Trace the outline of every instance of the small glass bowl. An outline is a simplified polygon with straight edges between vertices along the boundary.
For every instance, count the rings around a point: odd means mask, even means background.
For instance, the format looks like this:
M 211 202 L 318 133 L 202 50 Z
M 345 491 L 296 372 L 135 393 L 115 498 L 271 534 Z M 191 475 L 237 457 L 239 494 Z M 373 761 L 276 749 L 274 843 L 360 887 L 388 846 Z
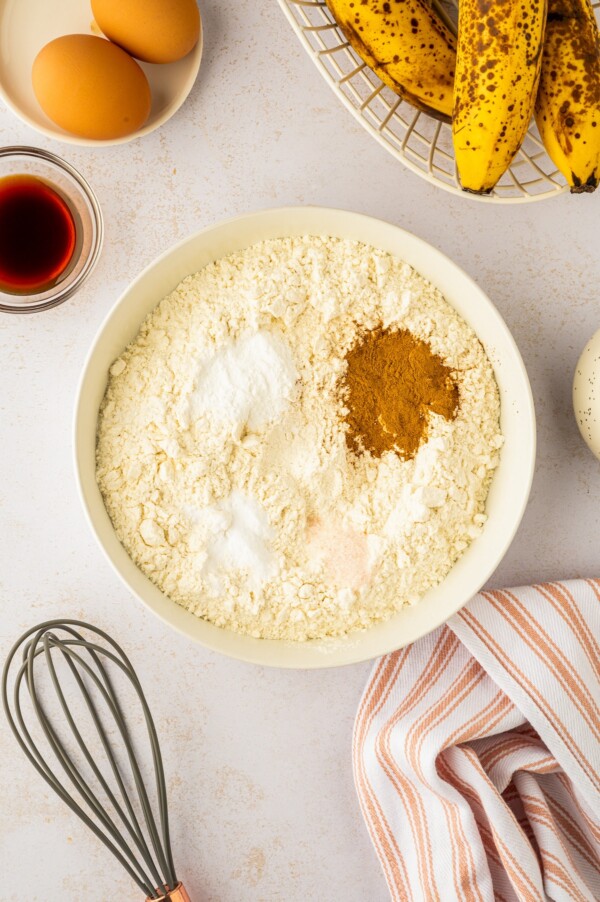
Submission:
M 39 178 L 58 191 L 70 207 L 76 221 L 77 241 L 73 263 L 66 269 L 64 275 L 54 285 L 38 293 L 14 294 L 0 290 L 0 311 L 12 313 L 31 313 L 49 309 L 62 303 L 76 292 L 91 273 L 99 257 L 103 240 L 103 220 L 99 204 L 94 193 L 86 181 L 70 164 L 51 153 L 37 148 L 12 146 L 0 148 L 0 178 L 17 175 L 27 175 Z

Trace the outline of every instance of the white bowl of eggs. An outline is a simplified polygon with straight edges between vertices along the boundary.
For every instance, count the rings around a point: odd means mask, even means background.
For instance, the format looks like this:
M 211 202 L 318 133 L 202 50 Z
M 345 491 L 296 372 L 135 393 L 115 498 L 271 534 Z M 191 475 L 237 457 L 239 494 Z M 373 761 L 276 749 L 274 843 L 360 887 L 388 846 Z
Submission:
M 167 4 L 157 0 L 0 0 L 0 97 L 21 120 L 45 136 L 67 143 L 83 145 L 110 145 L 126 142 L 151 132 L 170 118 L 187 98 L 198 72 L 202 53 L 202 30 L 200 16 L 195 0 L 180 0 Z

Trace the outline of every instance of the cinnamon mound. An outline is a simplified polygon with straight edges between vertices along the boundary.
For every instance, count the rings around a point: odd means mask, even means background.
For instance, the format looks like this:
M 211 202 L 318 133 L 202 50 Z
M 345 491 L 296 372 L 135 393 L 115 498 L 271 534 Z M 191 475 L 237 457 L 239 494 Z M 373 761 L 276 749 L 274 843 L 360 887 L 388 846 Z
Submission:
M 426 342 L 416 338 L 410 331 L 380 328 L 364 333 L 346 355 L 347 369 L 342 381 L 342 392 L 348 412 L 345 417 L 348 427 L 346 438 L 348 446 L 356 455 L 367 451 L 379 458 L 387 451 L 394 451 L 407 460 L 413 458 L 422 442 L 426 440 L 430 413 L 436 413 L 450 420 L 455 418 L 459 403 L 459 391 L 451 369 L 445 365 L 441 357 L 434 353 Z

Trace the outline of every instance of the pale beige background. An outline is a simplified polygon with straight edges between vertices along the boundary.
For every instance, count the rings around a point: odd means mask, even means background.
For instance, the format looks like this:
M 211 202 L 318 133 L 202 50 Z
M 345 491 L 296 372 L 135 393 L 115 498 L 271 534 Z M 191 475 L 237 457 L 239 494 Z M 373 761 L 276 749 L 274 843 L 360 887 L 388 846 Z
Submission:
M 493 584 L 599 573 L 600 467 L 580 440 L 570 407 L 571 376 L 579 351 L 600 322 L 598 240 L 600 196 L 564 198 L 525 207 L 497 207 L 451 196 L 420 181 L 380 148 L 338 103 L 303 52 L 274 1 L 205 0 L 206 49 L 200 77 L 187 103 L 169 124 L 142 141 L 114 149 L 85 150 L 42 139 L 0 109 L 0 143 L 40 145 L 65 156 L 92 182 L 105 214 L 106 243 L 102 261 L 83 292 L 60 309 L 35 316 L 0 318 L 0 506 L 1 656 L 21 630 L 47 617 L 82 616 L 113 632 L 129 652 L 146 689 L 160 729 L 170 786 L 175 856 L 195 902 L 309 902 L 384 902 L 388 893 L 356 805 L 350 766 L 351 727 L 369 665 L 313 673 L 269 671 L 229 661 L 173 635 L 132 599 L 109 570 L 86 526 L 76 495 L 71 460 L 71 422 L 74 394 L 85 353 L 102 319 L 125 285 L 157 254 L 192 230 L 233 214 L 274 205 L 314 203 L 363 211 L 402 225 L 442 249 L 466 269 L 492 297 L 514 333 L 530 372 L 539 420 L 539 458 L 530 506 L 518 535 Z M 139 897 L 126 875 L 113 867 L 109 856 L 53 798 L 21 756 L 3 724 L 0 734 L 0 827 L 1 899 L 34 902 L 102 902 Z

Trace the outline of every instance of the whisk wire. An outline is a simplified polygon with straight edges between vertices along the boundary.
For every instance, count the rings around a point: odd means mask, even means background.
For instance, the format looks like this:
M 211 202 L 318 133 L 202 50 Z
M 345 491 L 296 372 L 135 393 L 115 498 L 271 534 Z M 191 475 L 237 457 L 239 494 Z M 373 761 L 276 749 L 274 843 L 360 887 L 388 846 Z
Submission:
M 62 800 L 103 843 L 122 865 L 136 883 L 146 893 L 148 888 L 152 890 L 151 885 L 142 880 L 115 846 L 105 835 L 85 811 L 70 795 L 46 763 L 31 736 L 22 716 L 18 696 L 20 685 L 24 676 L 26 681 L 27 662 L 22 665 L 17 675 L 15 682 L 15 696 L 14 700 L 16 720 L 24 738 L 18 732 L 6 703 L 5 708 L 11 728 L 22 750 L 37 771 L 53 790 Z
M 114 719 L 123 740 L 136 786 L 145 821 L 159 865 L 164 873 L 168 873 L 168 865 L 162 850 L 145 785 L 138 766 L 125 720 L 122 715 L 114 694 L 109 695 L 87 663 L 66 646 L 81 643 L 77 642 L 59 640 L 58 644 L 62 653 L 78 660 L 81 667 L 86 671 L 101 693 Z M 136 843 L 154 879 L 156 885 L 161 885 L 161 880 L 151 853 L 142 835 L 142 846 Z M 90 712 L 97 730 L 102 740 L 102 725 L 95 708 L 91 705 Z M 131 672 L 114 656 L 106 654 L 130 680 Z M 91 700 L 82 681 L 78 678 L 86 702 Z M 151 742 L 153 754 L 158 745 L 156 734 Z M 118 766 L 113 758 L 114 768 L 118 774 Z M 114 826 L 115 838 L 119 839 L 119 835 Z M 98 802 L 97 809 L 99 814 L 102 810 Z M 139 826 L 134 814 L 133 816 L 139 832 Z M 146 717 L 146 725 L 153 728 L 153 724 L 149 725 Z M 135 839 L 134 831 L 130 834 Z M 171 874 L 168 879 L 174 879 Z M 126 845 L 121 843 L 124 850 Z M 156 770 L 156 758 L 154 761 Z
M 119 770 L 109 745 L 98 713 L 71 657 L 77 660 L 80 666 L 87 671 L 92 679 L 96 680 L 94 675 L 83 660 L 71 649 L 66 648 L 62 642 L 56 642 L 54 636 L 46 634 L 43 639 L 48 666 L 53 684 L 62 709 L 73 734 L 84 756 L 144 859 L 146 865 L 152 873 L 154 885 L 160 885 L 161 879 L 150 854 L 123 783 Z M 119 785 L 124 802 L 130 814 L 132 822 L 128 820 L 122 808 L 93 759 L 74 721 L 58 680 L 50 651 L 50 647 L 58 647 L 73 675 L 89 710 L 93 722 L 104 748 L 112 770 Z M 137 864 L 135 855 L 126 841 L 121 837 L 115 824 L 103 808 L 97 797 L 87 785 L 79 770 L 71 762 L 63 745 L 46 717 L 40 720 L 43 725 L 58 760 L 77 789 L 105 828 L 134 866 Z M 98 689 L 103 693 L 109 709 L 113 707 L 101 685 L 97 682 Z M 36 696 L 36 705 L 40 707 Z
M 175 870 L 172 858 L 168 822 L 167 795 L 160 746 L 151 713 L 136 675 L 128 661 L 126 666 L 109 653 L 105 654 L 123 671 L 133 685 L 141 704 L 151 745 L 156 781 L 156 787 L 159 810 L 159 819 L 162 832 L 162 844 L 159 838 L 156 823 L 148 797 L 145 785 L 133 749 L 133 743 L 118 701 L 118 697 L 114 691 L 108 673 L 98 660 L 97 665 L 106 684 L 109 694 L 107 698 L 124 741 L 144 813 L 146 823 L 161 869 L 168 874 L 171 880 L 175 881 Z M 86 648 L 94 658 L 94 649 L 103 651 L 90 643 L 86 643 Z M 118 769 L 115 761 L 115 774 L 122 786 Z M 93 706 L 92 698 L 86 693 L 89 703 Z M 128 797 L 123 786 L 123 793 L 128 801 Z M 137 820 L 133 812 L 131 812 L 137 826 Z M 142 834 L 142 840 L 147 848 Z M 109 745 L 107 751 L 110 756 Z
M 151 807 L 146 805 L 153 831 L 154 844 L 161 859 L 161 867 L 167 867 L 173 879 L 175 871 L 171 850 L 166 789 L 159 742 L 152 716 L 137 676 L 129 660 L 121 648 L 102 631 L 95 630 L 114 646 L 122 660 L 116 657 L 102 647 L 83 639 L 72 629 L 65 630 L 78 638 L 78 642 L 65 641 L 63 645 L 81 644 L 93 659 L 104 682 L 117 718 L 125 731 L 128 733 L 126 722 L 121 710 L 117 693 L 114 690 L 108 672 L 103 666 L 97 652 L 113 661 L 127 676 L 132 684 L 142 708 L 151 744 L 156 778 L 156 787 L 159 810 L 159 818 L 162 832 L 163 846 L 158 844 Z M 127 748 L 129 752 L 133 745 L 130 738 Z M 167 858 L 165 863 L 162 855 L 163 847 Z M 117 768 L 115 775 L 120 782 L 120 775 Z M 146 801 L 145 788 L 142 781 L 142 787 Z M 124 797 L 128 800 L 128 796 L 123 788 Z M 133 756 L 133 765 L 138 766 Z M 132 815 L 136 823 L 135 814 Z
M 178 885 L 171 850 L 166 788 L 161 753 L 155 726 L 141 686 L 129 660 L 118 644 L 102 630 L 76 620 L 52 620 L 28 630 L 13 647 L 5 664 L 2 682 L 3 703 L 10 726 L 22 750 L 46 782 L 112 853 L 143 892 L 150 898 L 159 898 Z M 142 859 L 143 865 L 74 762 L 54 727 L 38 694 L 33 665 L 40 655 L 44 655 L 56 697 L 78 747 Z M 136 758 L 132 737 L 104 661 L 112 662 L 127 678 L 141 705 L 154 766 L 158 811 L 158 824 L 155 820 L 144 780 Z M 54 649 L 60 652 L 83 698 L 117 784 L 122 805 L 95 761 L 79 729 L 61 686 L 52 653 Z M 116 725 L 124 745 L 152 851 L 149 846 L 126 788 L 121 768 L 113 751 L 98 708 L 90 692 L 85 677 L 97 689 Z M 97 824 L 72 796 L 45 760 L 26 725 L 21 708 L 21 696 L 23 683 L 27 688 L 37 720 L 54 755 L 71 783 L 101 826 Z M 15 677 L 13 697 L 14 717 L 8 699 L 8 672 L 13 659 L 23 645 L 23 662 Z M 72 627 L 88 629 L 108 644 L 110 649 L 87 639 Z M 54 628 L 63 630 L 71 638 L 63 638 L 50 631 Z M 85 651 L 89 656 L 94 667 L 85 658 Z

